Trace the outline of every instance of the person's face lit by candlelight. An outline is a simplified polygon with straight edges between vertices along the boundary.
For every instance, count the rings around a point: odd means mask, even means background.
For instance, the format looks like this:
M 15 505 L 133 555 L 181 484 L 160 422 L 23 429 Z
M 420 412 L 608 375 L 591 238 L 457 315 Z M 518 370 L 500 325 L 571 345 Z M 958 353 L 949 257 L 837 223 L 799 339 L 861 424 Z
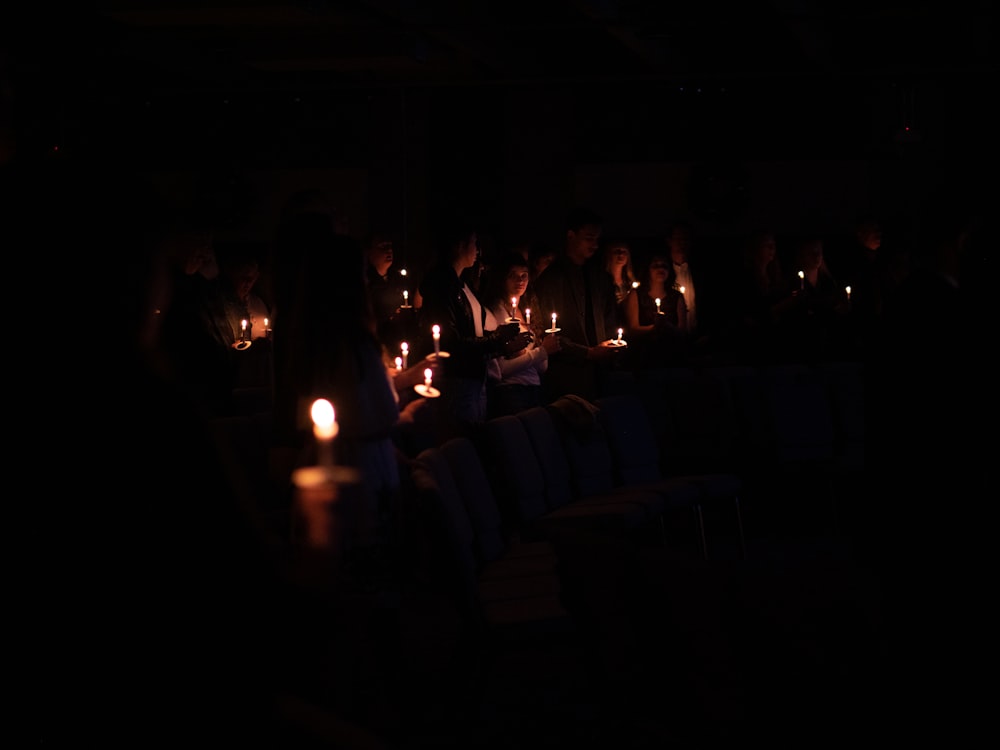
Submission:
M 515 298 L 520 301 L 526 291 L 529 280 L 529 274 L 527 265 L 511 267 L 505 279 L 505 295 L 508 299 Z

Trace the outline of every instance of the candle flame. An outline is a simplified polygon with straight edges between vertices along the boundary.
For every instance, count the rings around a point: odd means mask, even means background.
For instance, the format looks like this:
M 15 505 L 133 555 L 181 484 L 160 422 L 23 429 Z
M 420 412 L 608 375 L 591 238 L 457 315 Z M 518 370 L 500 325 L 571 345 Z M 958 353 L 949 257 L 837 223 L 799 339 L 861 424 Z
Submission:
M 319 439 L 332 439 L 336 435 L 338 428 L 335 419 L 335 411 L 331 402 L 325 399 L 316 399 L 311 406 L 311 415 L 314 425 L 314 434 Z
M 402 342 L 401 345 L 401 351 L 405 353 L 408 352 L 408 343 L 406 342 Z
M 798 276 L 800 279 L 804 279 L 804 272 L 800 270 L 798 273 Z
M 432 369 L 428 368 L 424 370 L 425 384 L 426 388 L 430 388 L 432 381 Z
M 684 286 L 680 286 L 679 288 L 679 292 L 683 295 L 686 291 L 686 287 Z
M 440 326 L 436 324 L 432 326 L 432 333 L 434 337 L 439 337 L 440 335 Z

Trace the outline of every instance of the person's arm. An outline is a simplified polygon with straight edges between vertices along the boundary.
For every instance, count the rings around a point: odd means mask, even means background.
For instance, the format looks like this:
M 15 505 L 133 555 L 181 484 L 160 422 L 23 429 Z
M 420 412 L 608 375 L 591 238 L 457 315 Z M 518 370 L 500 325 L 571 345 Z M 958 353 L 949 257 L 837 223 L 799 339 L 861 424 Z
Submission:
M 639 301 L 638 292 L 632 291 L 625 299 L 624 308 L 626 328 L 630 335 L 643 335 L 655 329 L 653 325 L 641 325 L 639 314 Z
M 421 291 L 423 303 L 421 309 L 422 327 L 429 331 L 434 324 L 441 326 L 440 349 L 458 357 L 494 357 L 507 353 L 507 345 L 517 333 L 516 326 L 502 325 L 492 331 L 484 330 L 482 338 L 475 336 L 473 324 L 466 320 L 464 307 L 455 295 L 464 293 L 460 285 L 455 292 L 454 288 L 442 289 L 422 287 Z M 519 348 L 523 348 L 523 342 Z

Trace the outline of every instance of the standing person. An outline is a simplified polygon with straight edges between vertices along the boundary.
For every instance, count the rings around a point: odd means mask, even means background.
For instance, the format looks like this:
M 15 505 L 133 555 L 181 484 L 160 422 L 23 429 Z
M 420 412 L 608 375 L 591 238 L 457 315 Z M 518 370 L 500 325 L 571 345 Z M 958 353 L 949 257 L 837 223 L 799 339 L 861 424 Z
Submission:
M 632 353 L 638 367 L 659 366 L 683 361 L 686 352 L 687 337 L 685 324 L 687 312 L 683 295 L 673 280 L 670 260 L 664 253 L 655 253 L 650 256 L 639 292 L 627 298 L 626 313 L 626 327 L 636 347 Z
M 366 263 L 365 276 L 379 339 L 388 350 L 392 351 L 399 347 L 400 342 L 412 339 L 414 334 L 413 317 L 416 301 L 416 288 L 411 288 L 395 267 L 394 245 L 392 240 L 385 233 L 375 232 L 365 240 Z
M 276 268 L 277 307 L 282 324 L 274 333 L 274 407 L 275 439 L 293 466 L 316 461 L 309 410 L 314 400 L 324 397 L 334 404 L 339 431 L 336 441 L 337 463 L 360 469 L 362 480 L 350 504 L 344 507 L 345 552 L 360 571 L 379 572 L 395 541 L 400 485 L 399 470 L 392 438 L 400 414 L 396 393 L 384 362 L 364 281 L 364 254 L 359 242 L 336 232 L 330 215 L 306 211 L 286 220 L 281 229 L 283 258 Z
M 534 406 L 542 405 L 542 377 L 548 367 L 549 354 L 559 350 L 559 338 L 554 336 L 535 339 L 532 324 L 537 326 L 538 312 L 529 323 L 526 312 L 532 308 L 526 297 L 529 284 L 528 262 L 522 255 L 511 252 L 492 265 L 486 280 L 485 299 L 497 322 L 517 321 L 520 333 L 532 336 L 532 341 L 525 349 L 511 356 L 498 357 L 491 362 L 486 415 L 490 418 L 506 414 L 514 414 Z M 516 307 L 511 300 L 517 300 Z
M 419 314 L 421 331 L 430 332 L 435 324 L 440 326 L 440 349 L 450 356 L 445 360 L 439 407 L 442 415 L 451 423 L 445 429 L 448 433 L 465 434 L 487 419 L 487 363 L 494 358 L 519 352 L 527 346 L 531 336 L 520 332 L 517 323 L 498 325 L 489 310 L 462 277 L 477 265 L 479 256 L 478 232 L 472 223 L 457 223 L 442 235 L 438 260 L 424 275 L 420 288 L 422 303 Z
M 685 222 L 678 222 L 672 226 L 667 237 L 667 244 L 672 264 L 672 277 L 677 288 L 685 288 L 683 293 L 687 316 L 684 330 L 694 339 L 704 335 L 704 315 L 700 315 L 700 306 L 703 296 L 703 280 L 696 260 L 693 256 L 694 233 L 691 225 Z
M 603 258 L 595 259 L 603 226 L 603 219 L 588 207 L 573 210 L 567 220 L 564 250 L 537 279 L 536 290 L 543 315 L 556 314 L 560 348 L 550 356 L 549 367 L 543 380 L 544 397 L 548 402 L 570 393 L 592 401 L 600 395 L 603 376 L 613 366 L 618 349 L 601 344 L 617 336 L 616 300 L 612 279 L 605 269 Z
M 626 310 L 629 296 L 634 293 L 637 281 L 633 268 L 631 249 L 629 243 L 620 240 L 606 242 L 604 251 L 605 265 L 606 269 L 613 279 L 619 322 L 621 326 L 625 326 Z

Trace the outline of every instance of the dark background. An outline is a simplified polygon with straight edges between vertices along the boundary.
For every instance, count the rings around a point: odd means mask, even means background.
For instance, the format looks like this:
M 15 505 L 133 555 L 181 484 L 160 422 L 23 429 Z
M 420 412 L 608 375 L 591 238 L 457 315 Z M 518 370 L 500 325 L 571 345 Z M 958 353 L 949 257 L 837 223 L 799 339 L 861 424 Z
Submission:
M 562 0 L 557 2 L 396 2 L 376 0 L 277 3 L 164 1 L 146 3 L 109 2 L 81 10 L 48 5 L 7 10 L 4 27 L 20 152 L 61 159 L 84 153 L 146 172 L 176 201 L 208 201 L 217 209 L 221 238 L 267 242 L 283 202 L 297 189 L 319 187 L 330 193 L 352 235 L 383 227 L 393 233 L 403 258 L 418 265 L 432 249 L 435 223 L 458 211 L 476 213 L 491 242 L 558 241 L 563 215 L 575 203 L 587 203 L 606 216 L 609 234 L 661 237 L 673 219 L 692 219 L 703 236 L 731 237 L 764 223 L 790 234 L 807 228 L 842 233 L 862 212 L 877 211 L 887 222 L 887 243 L 911 230 L 925 194 L 942 184 L 992 184 L 993 129 L 989 115 L 997 81 L 993 2 L 926 4 L 917 9 L 866 3 L 780 1 L 742 4 Z

